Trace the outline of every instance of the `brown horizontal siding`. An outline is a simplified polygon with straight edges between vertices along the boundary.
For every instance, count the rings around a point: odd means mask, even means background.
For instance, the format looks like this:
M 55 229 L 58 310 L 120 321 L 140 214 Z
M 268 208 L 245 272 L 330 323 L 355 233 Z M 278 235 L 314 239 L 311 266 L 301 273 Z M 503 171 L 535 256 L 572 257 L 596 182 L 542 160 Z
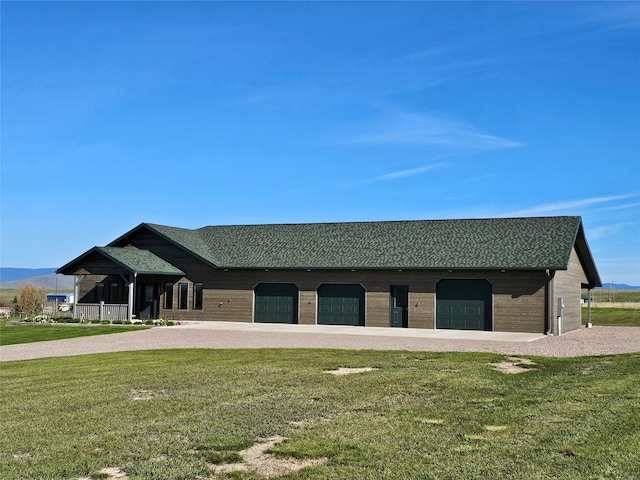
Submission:
M 373 292 L 367 292 L 365 295 L 366 302 L 365 313 L 365 325 L 373 327 L 388 327 L 390 324 L 390 292 L 383 292 L 375 291 Z
M 464 278 L 487 279 L 493 286 L 494 329 L 501 331 L 531 331 L 543 333 L 545 328 L 545 272 L 452 272 L 342 271 L 231 271 L 227 272 L 219 271 L 216 280 L 204 284 L 217 291 L 218 296 L 236 295 L 236 301 L 245 302 L 245 308 L 221 308 L 225 315 L 210 315 L 208 320 L 251 321 L 253 314 L 253 288 L 259 283 L 295 283 L 299 289 L 299 324 L 316 324 L 317 288 L 324 283 L 354 283 L 363 285 L 366 292 L 366 326 L 389 327 L 390 303 L 390 289 L 392 285 L 403 285 L 409 287 L 409 300 L 408 315 L 410 328 L 435 328 L 435 287 L 439 280 L 447 278 Z M 247 292 L 244 298 L 239 292 Z
M 316 322 L 317 298 L 315 291 L 299 291 L 299 313 L 298 324 L 314 325 Z
M 409 295 L 408 324 L 409 328 L 424 328 L 431 329 L 435 328 L 435 295 L 433 291 L 429 292 L 412 292 L 410 289 Z
M 129 271 L 111 261 L 103 255 L 97 252 L 94 252 L 82 260 L 82 268 L 75 272 L 77 274 L 100 275 L 117 275 L 122 274 L 129 275 Z
M 260 271 L 240 270 L 226 271 L 209 269 L 196 278 L 191 276 L 180 279 L 170 278 L 174 286 L 173 308 L 169 310 L 160 309 L 159 315 L 166 319 L 178 321 L 194 320 L 253 322 L 253 290 L 258 283 L 293 283 L 299 287 L 298 323 L 303 324 L 316 324 L 317 290 L 322 284 L 329 283 L 361 284 L 365 290 L 365 326 L 389 327 L 391 286 L 407 286 L 409 290 L 408 323 L 409 328 L 435 328 L 435 288 L 440 279 L 487 279 L 493 287 L 493 329 L 497 331 L 532 332 L 545 332 L 545 274 L 541 272 L 462 272 L 332 271 Z M 81 293 L 81 302 L 94 301 L 90 294 L 95 283 L 106 277 L 88 276 L 82 284 Z M 164 304 L 164 284 L 169 278 L 139 276 L 136 283 L 157 283 L 159 293 L 159 306 Z M 189 284 L 188 309 L 178 310 L 178 285 L 181 281 Z M 203 310 L 193 310 L 194 282 L 203 282 Z M 104 287 L 108 290 L 108 279 Z
M 581 328 L 582 323 L 581 314 L 581 283 L 587 283 L 585 274 L 575 249 L 574 249 L 571 256 L 567 271 L 557 271 L 554 280 L 554 293 L 553 306 L 554 316 L 557 316 L 557 299 L 563 297 L 564 305 L 562 323 L 562 331 L 567 332 Z
M 544 272 L 455 271 L 381 270 L 230 270 L 216 269 L 145 229 L 140 229 L 112 246 L 147 249 L 188 274 L 184 278 L 139 276 L 136 283 L 157 283 L 159 293 L 158 305 L 163 306 L 164 283 L 168 281 L 174 284 L 173 308 L 169 310 L 160 308 L 159 315 L 164 318 L 179 321 L 197 320 L 247 322 L 253 322 L 253 290 L 258 283 L 293 283 L 299 288 L 298 309 L 299 324 L 315 324 L 317 313 L 317 289 L 323 284 L 361 284 L 365 290 L 365 326 L 389 327 L 390 321 L 390 286 L 407 286 L 409 290 L 408 328 L 435 328 L 435 287 L 441 279 L 486 279 L 491 283 L 493 290 L 493 329 L 499 331 L 545 332 L 545 293 L 546 277 Z M 188 309 L 179 311 L 177 285 L 181 280 L 189 285 Z M 193 310 L 193 285 L 199 281 L 204 284 L 203 310 Z M 88 295 L 98 277 L 87 277 L 81 286 L 81 295 Z M 95 263 L 91 269 L 108 269 L 108 265 Z M 575 277 L 566 278 L 566 284 L 573 282 Z
M 546 272 L 505 272 L 490 278 L 493 288 L 493 330 L 511 332 L 537 332 L 544 333 L 546 324 L 545 313 Z
M 107 275 L 86 275 L 79 285 L 78 298 L 78 303 L 96 303 L 96 295 L 95 286 L 97 282 L 103 282 L 107 284 Z

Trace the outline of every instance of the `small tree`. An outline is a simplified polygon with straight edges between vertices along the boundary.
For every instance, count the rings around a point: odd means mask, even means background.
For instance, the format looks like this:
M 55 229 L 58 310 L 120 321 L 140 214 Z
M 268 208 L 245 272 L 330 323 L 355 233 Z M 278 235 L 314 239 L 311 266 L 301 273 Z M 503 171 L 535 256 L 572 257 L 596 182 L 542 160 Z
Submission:
M 27 285 L 21 289 L 18 296 L 16 306 L 18 311 L 29 316 L 34 316 L 42 313 L 42 307 L 46 300 L 46 290 L 43 288 L 38 288 L 32 285 Z

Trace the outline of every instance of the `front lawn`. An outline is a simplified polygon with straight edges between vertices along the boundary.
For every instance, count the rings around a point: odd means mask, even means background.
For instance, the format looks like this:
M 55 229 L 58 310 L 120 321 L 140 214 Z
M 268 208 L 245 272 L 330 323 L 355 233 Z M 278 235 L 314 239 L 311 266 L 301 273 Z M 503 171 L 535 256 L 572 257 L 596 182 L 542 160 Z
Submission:
M 532 358 L 533 366 L 498 354 L 274 349 L 214 350 L 191 349 L 117 353 L 2 363 L 0 376 L 2 386 L 0 452 L 0 478 L 23 479 L 109 478 L 124 473 L 132 480 L 147 479 L 177 480 L 214 478 L 214 466 L 248 461 L 241 450 L 271 439 L 273 457 L 258 458 L 289 465 L 313 459 L 316 464 L 284 475 L 288 479 L 605 479 L 638 478 L 640 452 L 640 354 L 574 358 Z M 256 464 L 228 466 L 216 478 L 258 479 Z M 493 365 L 504 361 L 521 364 L 525 372 L 505 375 Z M 325 372 L 345 367 L 374 369 L 340 376 Z
M 142 328 L 148 328 L 141 326 L 121 326 L 64 324 L 54 324 L 8 325 L 5 319 L 0 322 L 0 346 L 25 343 L 64 339 L 87 336 L 107 334 L 138 330 Z

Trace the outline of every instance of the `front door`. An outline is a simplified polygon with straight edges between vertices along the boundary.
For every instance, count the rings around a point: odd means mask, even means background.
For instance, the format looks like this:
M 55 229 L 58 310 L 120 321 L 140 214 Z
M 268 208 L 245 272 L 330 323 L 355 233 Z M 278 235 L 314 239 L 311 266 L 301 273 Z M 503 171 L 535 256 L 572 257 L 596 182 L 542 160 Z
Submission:
M 139 291 L 139 311 L 138 318 L 141 320 L 155 319 L 157 315 L 157 286 L 154 284 L 141 284 Z
M 391 301 L 390 324 L 391 327 L 408 328 L 408 287 L 404 286 L 391 286 Z

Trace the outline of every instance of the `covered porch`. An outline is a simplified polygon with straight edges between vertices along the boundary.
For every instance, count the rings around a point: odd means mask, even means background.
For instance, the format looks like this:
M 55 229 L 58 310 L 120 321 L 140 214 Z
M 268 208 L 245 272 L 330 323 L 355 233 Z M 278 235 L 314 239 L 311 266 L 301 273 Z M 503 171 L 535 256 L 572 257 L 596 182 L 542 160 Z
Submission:
M 74 318 L 83 318 L 89 320 L 144 320 L 159 318 L 161 284 L 169 282 L 173 283 L 184 276 L 185 272 L 162 259 L 148 250 L 141 250 L 129 248 L 103 247 L 95 247 L 58 269 L 57 273 L 74 276 L 74 295 L 73 314 Z

